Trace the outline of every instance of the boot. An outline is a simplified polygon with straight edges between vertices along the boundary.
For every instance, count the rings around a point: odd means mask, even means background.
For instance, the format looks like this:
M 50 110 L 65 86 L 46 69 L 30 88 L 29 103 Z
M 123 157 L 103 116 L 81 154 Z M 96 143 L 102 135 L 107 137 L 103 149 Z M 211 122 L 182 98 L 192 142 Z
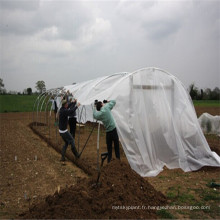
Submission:
M 75 147 L 71 149 L 73 150 L 72 151 L 76 158 L 77 160 L 80 156 L 80 155 L 77 151 Z
M 60 162 L 61 161 L 62 162 L 66 161 L 65 157 L 61 156 Z

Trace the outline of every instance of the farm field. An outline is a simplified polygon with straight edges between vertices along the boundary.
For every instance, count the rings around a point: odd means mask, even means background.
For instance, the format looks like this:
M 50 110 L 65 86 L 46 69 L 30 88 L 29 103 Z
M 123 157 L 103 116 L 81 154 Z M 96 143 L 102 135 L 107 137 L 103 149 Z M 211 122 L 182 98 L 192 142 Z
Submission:
M 0 113 L 9 112 L 32 112 L 35 101 L 37 99 L 38 95 L 0 95 Z
M 105 161 L 100 178 L 101 186 L 97 187 L 93 187 L 96 182 L 97 172 L 97 152 L 96 148 L 97 134 L 97 128 L 93 133 L 80 159 L 77 162 L 72 155 L 69 147 L 67 154 L 69 160 L 64 164 L 60 162 L 60 155 L 59 151 L 62 145 L 62 141 L 55 130 L 54 121 L 50 120 L 50 130 L 46 129 L 45 126 L 32 126 L 35 132 L 29 126 L 32 121 L 32 113 L 4 113 L 0 115 L 1 136 L 0 161 L 0 219 L 17 218 L 92 218 L 169 218 L 216 219 L 220 218 L 219 197 L 219 188 L 213 183 L 220 183 L 219 173 L 220 168 L 205 167 L 196 172 L 190 172 L 186 173 L 179 169 L 169 170 L 165 168 L 158 176 L 149 178 L 142 178 L 133 173 L 128 166 L 126 158 L 121 148 L 121 163 L 115 160 L 107 166 Z M 87 124 L 86 126 L 77 130 L 81 137 L 76 139 L 77 148 L 79 142 L 79 151 L 81 151 L 92 128 L 92 124 Z M 207 135 L 206 137 L 211 149 L 220 155 L 220 138 L 212 135 Z M 198 116 L 204 112 L 207 112 L 213 115 L 219 114 L 219 107 L 207 106 L 204 107 L 196 106 L 196 111 Z M 99 154 L 106 151 L 105 142 L 105 134 L 103 129 L 101 129 L 100 142 L 100 150 Z M 116 210 L 111 207 L 124 206 L 142 206 L 141 210 Z M 160 207 L 165 205 L 168 209 L 157 210 L 152 207 Z M 73 208 L 71 201 L 79 204 Z M 65 213 L 65 209 L 72 216 L 70 217 Z M 55 147 L 56 151 L 51 147 Z
M 220 101 L 218 100 L 193 100 L 193 102 L 194 106 L 203 107 L 220 107 Z

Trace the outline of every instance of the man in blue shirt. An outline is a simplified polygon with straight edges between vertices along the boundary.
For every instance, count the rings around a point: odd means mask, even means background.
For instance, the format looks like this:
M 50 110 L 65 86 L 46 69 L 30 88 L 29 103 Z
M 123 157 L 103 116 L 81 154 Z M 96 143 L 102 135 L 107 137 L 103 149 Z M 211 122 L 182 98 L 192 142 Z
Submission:
M 115 154 L 116 158 L 120 159 L 119 142 L 119 140 L 115 123 L 114 119 L 111 112 L 112 108 L 115 106 L 116 102 L 115 100 L 110 100 L 112 101 L 107 101 L 107 103 L 105 105 L 104 103 L 100 101 L 96 103 L 96 110 L 94 107 L 93 115 L 95 119 L 102 121 L 103 124 L 106 130 L 106 141 L 108 153 L 108 164 L 111 160 L 112 156 L 112 142 L 114 142 Z

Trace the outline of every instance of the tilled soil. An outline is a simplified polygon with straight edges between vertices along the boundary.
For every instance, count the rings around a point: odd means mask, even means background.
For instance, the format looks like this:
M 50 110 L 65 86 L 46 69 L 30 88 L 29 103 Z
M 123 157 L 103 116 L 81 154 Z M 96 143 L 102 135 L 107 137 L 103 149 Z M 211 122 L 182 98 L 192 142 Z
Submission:
M 0 115 L 0 130 L 1 128 L 0 149 L 0 218 L 7 219 L 16 217 L 21 212 L 28 209 L 32 203 L 42 201 L 46 195 L 55 193 L 58 188 L 64 188 L 68 185 L 76 184 L 78 178 L 87 177 L 82 170 L 78 168 L 68 161 L 64 167 L 59 160 L 61 156 L 57 153 L 36 135 L 32 131 L 28 126 L 30 122 L 29 113 L 5 113 Z
M 203 106 L 205 107 L 201 106 L 196 106 L 195 108 L 197 116 L 198 117 L 204 113 L 206 112 L 214 116 L 216 115 L 220 115 L 220 108 L 216 107 L 212 107 L 208 106 L 208 107 Z
M 33 132 L 29 126 L 32 121 L 32 113 L 5 113 L 0 115 L 0 119 L 1 137 L 0 142 L 1 146 L 0 151 L 0 218 L 6 219 L 11 218 L 124 218 L 157 218 L 153 206 L 166 204 L 167 200 L 164 196 L 170 187 L 181 185 L 188 189 L 193 186 L 196 189 L 205 189 L 208 180 L 218 179 L 220 169 L 204 168 L 199 171 L 186 173 L 179 169 L 169 170 L 165 168 L 157 177 L 149 178 L 142 178 L 131 170 L 121 148 L 121 162 L 116 160 L 107 165 L 105 163 L 102 170 L 100 180 L 101 185 L 95 186 L 97 175 L 97 158 L 98 154 L 106 151 L 104 130 L 101 130 L 100 141 L 100 149 L 98 153 L 96 148 L 97 130 L 94 131 L 79 161 L 76 162 L 69 147 L 67 153 L 69 160 L 64 164 L 59 161 L 60 157 L 60 150 L 63 144 L 59 136 L 55 131 L 55 127 L 52 121 L 48 132 L 45 126 L 39 126 L 37 131 L 44 137 L 43 139 Z M 91 130 L 91 126 L 88 128 L 84 128 L 80 129 L 80 136 L 76 143 L 80 142 L 80 152 Z M 206 137 L 211 149 L 219 153 L 220 147 L 220 139 L 207 136 Z M 203 111 L 208 112 L 214 115 L 218 114 L 220 108 L 206 108 L 206 110 L 196 107 L 197 115 Z M 211 218 L 208 213 L 200 213 L 207 218 Z M 56 146 L 56 152 L 51 146 Z M 50 142 L 45 143 L 45 138 Z M 183 213 L 180 218 L 185 217 Z
M 88 218 L 95 219 L 107 219 L 111 218 L 122 219 L 120 218 L 129 219 L 146 219 L 156 218 L 156 210 L 148 207 L 163 205 L 166 205 L 166 197 L 161 193 L 156 191 L 149 183 L 134 172 L 130 168 L 127 164 L 118 160 L 114 160 L 103 168 L 101 172 L 101 177 L 97 183 L 97 174 L 88 179 L 81 179 L 76 185 L 58 192 L 58 191 L 53 195 L 46 198 L 45 202 L 31 207 L 29 211 L 20 215 L 21 218 L 55 219 L 53 218 L 59 219 L 63 218 L 68 219 L 84 219 Z

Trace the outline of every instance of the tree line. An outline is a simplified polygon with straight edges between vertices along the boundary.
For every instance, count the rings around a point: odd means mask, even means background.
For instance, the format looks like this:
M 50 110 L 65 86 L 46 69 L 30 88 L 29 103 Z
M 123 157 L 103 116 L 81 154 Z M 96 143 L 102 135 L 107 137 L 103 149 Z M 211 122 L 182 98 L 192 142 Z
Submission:
M 209 88 L 207 88 L 203 90 L 204 89 L 198 89 L 200 88 L 196 87 L 194 83 L 193 83 L 189 86 L 188 91 L 193 101 L 194 100 L 220 100 L 220 89 L 217 87 L 216 87 L 212 90 Z
M 0 78 L 0 94 L 16 94 L 21 95 L 21 94 L 25 95 L 40 94 L 46 91 L 46 86 L 44 81 L 42 80 L 36 82 L 36 86 L 34 87 L 38 90 L 35 92 L 33 92 L 31 87 L 27 88 L 23 90 L 23 93 L 14 91 L 7 91 L 4 86 L 3 79 Z
M 204 89 L 200 89 L 194 85 L 196 84 L 194 83 L 193 83 L 189 86 L 188 91 L 193 101 L 194 100 L 220 100 L 220 89 L 217 87 L 212 90 L 209 88 Z M 38 91 L 33 94 L 38 94 L 42 93 L 46 91 L 46 86 L 44 81 L 42 80 L 36 82 L 36 86 L 35 87 L 37 90 Z M 0 94 L 21 94 L 21 93 L 10 91 L 8 93 L 4 87 L 3 79 L 0 78 Z M 30 88 L 24 89 L 24 90 L 22 94 L 28 95 L 32 95 L 33 93 L 32 88 L 28 87 Z

